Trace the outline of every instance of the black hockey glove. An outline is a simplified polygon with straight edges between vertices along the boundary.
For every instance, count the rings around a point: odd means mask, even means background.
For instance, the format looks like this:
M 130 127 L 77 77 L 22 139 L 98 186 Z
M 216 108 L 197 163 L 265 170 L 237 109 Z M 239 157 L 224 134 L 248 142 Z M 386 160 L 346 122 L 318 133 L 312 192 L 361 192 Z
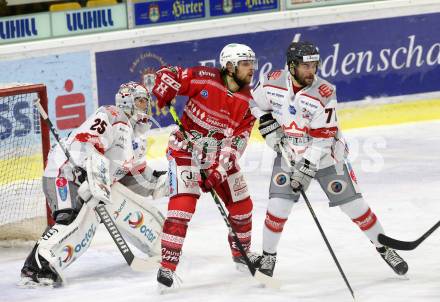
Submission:
M 279 144 L 281 140 L 283 135 L 279 124 L 273 117 L 271 113 L 266 113 L 260 117 L 258 130 L 259 129 L 260 133 L 265 140 L 267 145 L 276 152 L 280 152 L 278 143 Z
M 305 192 L 309 186 L 311 181 L 315 176 L 316 172 L 316 166 L 306 159 L 303 158 L 295 164 L 293 173 L 291 176 L 291 186 L 294 192 L 299 192 L 302 188 Z

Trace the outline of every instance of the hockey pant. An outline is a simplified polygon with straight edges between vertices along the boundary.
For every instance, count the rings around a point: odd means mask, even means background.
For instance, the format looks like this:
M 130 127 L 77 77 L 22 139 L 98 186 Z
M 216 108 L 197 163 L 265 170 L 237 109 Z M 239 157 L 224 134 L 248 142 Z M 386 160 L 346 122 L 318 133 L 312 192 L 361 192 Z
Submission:
M 341 162 L 333 166 L 322 169 L 318 171 L 315 177 L 328 198 L 330 207 L 337 206 L 347 215 L 376 246 L 381 246 L 377 238 L 379 233 L 384 233 L 383 229 L 375 214 L 364 200 L 359 190 L 355 174 L 348 162 Z M 293 204 L 299 200 L 300 194 L 292 191 L 289 183 L 290 177 L 290 173 L 280 167 L 284 165 L 282 157 L 278 155 L 274 162 L 269 194 L 270 199 L 268 205 L 263 230 L 263 250 L 269 253 L 276 253 L 277 249 L 284 226 L 292 210 Z
M 179 262 L 182 251 L 182 247 L 186 236 L 188 225 L 195 211 L 198 198 L 200 197 L 200 190 L 198 183 L 199 172 L 197 167 L 191 166 L 191 159 L 176 158 L 170 161 L 169 172 L 171 184 L 171 195 L 168 207 L 167 217 L 165 221 L 162 236 L 162 266 L 170 269 L 175 270 Z M 251 242 L 252 218 L 252 202 L 248 193 L 248 187 L 241 172 L 235 169 L 228 170 L 228 176 L 226 180 L 214 189 L 225 205 L 229 213 L 228 219 L 232 227 L 237 234 L 239 241 L 247 252 L 250 248 Z M 240 252 L 233 242 L 231 234 L 228 234 L 228 240 L 231 250 L 233 256 L 239 256 Z

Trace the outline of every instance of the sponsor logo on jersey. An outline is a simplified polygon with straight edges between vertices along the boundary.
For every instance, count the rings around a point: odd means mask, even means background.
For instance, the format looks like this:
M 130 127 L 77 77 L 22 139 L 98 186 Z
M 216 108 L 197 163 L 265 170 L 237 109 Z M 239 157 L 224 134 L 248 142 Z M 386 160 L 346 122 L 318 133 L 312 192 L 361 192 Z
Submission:
M 342 194 L 345 190 L 347 186 L 347 183 L 341 180 L 334 180 L 329 183 L 327 187 L 328 191 L 333 194 L 336 195 Z
M 134 151 L 135 150 L 139 147 L 139 145 L 136 141 L 132 141 L 132 145 Z
M 333 91 L 333 89 L 327 85 L 325 84 L 323 84 L 319 86 L 318 91 L 322 97 L 330 97 L 332 95 Z
M 180 175 L 181 180 L 183 181 L 186 188 L 192 188 L 198 185 L 197 180 L 196 182 L 196 177 L 195 173 L 189 170 L 183 170 Z
M 201 77 L 207 77 L 205 76 L 209 77 L 214 78 L 216 77 L 216 74 L 215 73 L 204 70 L 200 70 L 199 72 L 198 70 L 198 75 Z
M 268 79 L 276 80 L 276 79 L 280 78 L 280 77 L 282 73 L 281 71 L 275 71 L 268 74 Z
M 131 228 L 140 228 L 144 221 L 144 217 L 142 213 L 138 211 L 137 211 L 133 214 L 134 213 L 129 213 L 124 219 L 124 221 L 128 222 L 128 223 Z M 132 217 L 133 216 L 135 217 Z
M 244 179 L 244 177 L 245 176 L 241 175 L 234 180 L 233 189 L 235 196 L 237 196 L 246 192 L 247 192 L 247 185 Z
M 295 115 L 297 111 L 296 112 L 296 108 L 292 105 L 289 105 L 288 109 L 291 114 L 294 115 Z
M 204 89 L 204 90 L 201 91 L 200 94 L 204 99 L 207 99 L 208 97 L 208 91 Z
M 56 185 L 59 196 L 61 200 L 62 201 L 66 201 L 68 192 L 68 188 L 67 183 L 68 185 L 67 179 L 63 177 L 60 177 L 56 179 Z
M 273 180 L 274 184 L 279 187 L 284 187 L 288 185 L 288 181 L 289 177 L 286 173 L 278 173 L 274 176 Z

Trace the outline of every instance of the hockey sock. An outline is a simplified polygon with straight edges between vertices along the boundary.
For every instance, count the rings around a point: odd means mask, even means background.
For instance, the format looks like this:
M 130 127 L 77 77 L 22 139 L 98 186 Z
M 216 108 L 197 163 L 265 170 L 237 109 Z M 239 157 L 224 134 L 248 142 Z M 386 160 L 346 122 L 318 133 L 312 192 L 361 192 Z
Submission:
M 265 221 L 263 228 L 263 251 L 271 254 L 276 253 L 277 249 L 284 226 L 292 209 L 293 203 L 291 200 L 278 198 L 273 198 L 269 200 Z
M 379 247 L 383 246 L 378 242 L 378 233 L 384 233 L 383 227 L 381 225 L 373 211 L 372 212 L 367 203 L 363 199 L 362 197 L 351 202 L 344 204 L 340 206 L 341 210 L 352 219 L 370 240 L 375 246 Z
M 174 271 L 179 263 L 182 248 L 184 240 L 185 239 L 189 221 L 190 221 L 195 210 L 197 199 L 192 196 L 185 195 L 181 196 L 176 196 L 171 198 L 168 207 L 167 218 L 164 223 L 161 241 L 162 249 L 162 260 L 161 265 Z
M 251 242 L 252 220 L 252 202 L 249 197 L 244 200 L 236 203 L 233 203 L 229 206 L 227 208 L 229 212 L 229 216 L 228 218 L 232 227 L 237 234 L 239 240 L 246 252 L 250 249 Z M 241 255 L 239 250 L 233 240 L 231 234 L 229 234 L 228 239 L 233 257 L 236 257 Z

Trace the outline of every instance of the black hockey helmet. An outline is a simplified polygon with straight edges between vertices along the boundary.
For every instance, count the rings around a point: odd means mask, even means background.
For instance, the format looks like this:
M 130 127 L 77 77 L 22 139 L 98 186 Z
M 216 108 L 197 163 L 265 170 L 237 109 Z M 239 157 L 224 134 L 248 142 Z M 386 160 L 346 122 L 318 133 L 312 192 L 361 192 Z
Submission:
M 320 61 L 319 49 L 312 43 L 305 41 L 301 41 L 299 42 L 292 42 L 287 49 L 286 56 L 287 65 L 291 68 L 291 65 L 296 66 L 300 63 L 305 62 L 309 62 Z

